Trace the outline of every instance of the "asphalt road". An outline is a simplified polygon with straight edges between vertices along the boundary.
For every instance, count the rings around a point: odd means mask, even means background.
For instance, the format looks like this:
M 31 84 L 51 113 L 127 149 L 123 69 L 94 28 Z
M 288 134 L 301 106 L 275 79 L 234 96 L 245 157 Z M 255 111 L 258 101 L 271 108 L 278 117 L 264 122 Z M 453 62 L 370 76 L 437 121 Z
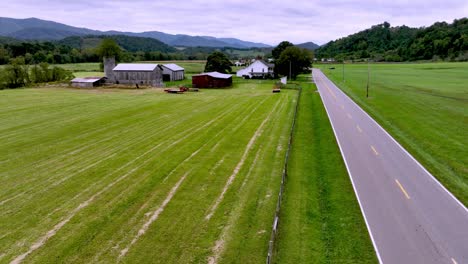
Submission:
M 457 264 L 468 263 L 468 210 L 382 128 L 356 104 L 330 81 L 320 70 L 314 69 L 313 76 L 329 117 L 363 214 L 379 261 L 386 264 L 393 263 L 444 263 Z

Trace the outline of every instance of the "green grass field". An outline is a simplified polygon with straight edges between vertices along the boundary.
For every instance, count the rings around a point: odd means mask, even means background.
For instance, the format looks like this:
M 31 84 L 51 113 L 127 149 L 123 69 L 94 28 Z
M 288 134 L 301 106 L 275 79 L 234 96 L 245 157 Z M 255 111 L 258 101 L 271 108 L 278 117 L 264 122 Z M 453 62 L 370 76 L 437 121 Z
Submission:
M 314 65 L 320 68 L 343 90 L 369 113 L 455 195 L 466 205 L 468 205 L 468 97 L 468 63 L 423 63 L 419 64 L 370 64 L 370 81 L 369 98 L 366 98 L 367 64 L 345 64 L 344 83 L 342 65 Z
M 320 97 L 314 85 L 310 83 L 302 82 L 303 89 L 300 101 L 293 142 L 280 219 L 278 241 L 276 247 L 275 263 L 377 263 L 373 247 L 348 175 L 340 153 L 329 121 Z
M 169 263 L 206 262 L 211 259 L 215 263 L 260 263 L 265 261 L 287 143 L 297 92 L 288 89 L 279 94 L 271 94 L 272 82 L 245 82 L 230 89 L 208 90 L 180 95 L 166 94 L 158 89 L 129 90 L 113 89 L 84 90 L 56 88 L 22 89 L 0 91 L 0 185 L 0 264 L 16 260 L 38 263 L 89 263 L 94 262 L 113 263 L 119 261 L 126 263 Z

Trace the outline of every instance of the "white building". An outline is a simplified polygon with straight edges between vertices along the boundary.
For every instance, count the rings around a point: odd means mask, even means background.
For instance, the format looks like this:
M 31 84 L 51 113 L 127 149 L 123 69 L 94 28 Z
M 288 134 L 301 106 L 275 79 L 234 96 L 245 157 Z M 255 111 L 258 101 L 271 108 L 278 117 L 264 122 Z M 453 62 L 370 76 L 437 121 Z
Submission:
M 273 68 L 274 68 L 274 64 L 266 63 L 265 61 L 261 60 L 257 60 L 247 67 L 238 71 L 237 71 L 236 75 L 239 77 L 250 78 L 266 78 L 273 77 L 274 73 Z
M 162 65 L 163 71 L 163 80 L 166 81 L 173 81 L 182 80 L 185 78 L 184 73 L 185 69 L 176 64 L 164 64 Z

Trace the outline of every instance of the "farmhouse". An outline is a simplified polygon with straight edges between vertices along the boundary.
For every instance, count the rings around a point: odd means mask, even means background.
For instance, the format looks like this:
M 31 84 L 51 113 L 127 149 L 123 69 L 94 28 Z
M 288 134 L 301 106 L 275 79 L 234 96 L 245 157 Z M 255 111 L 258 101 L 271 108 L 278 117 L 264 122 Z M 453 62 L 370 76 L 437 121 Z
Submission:
M 206 73 L 202 73 L 197 75 L 193 75 L 192 78 L 192 86 L 195 88 L 216 88 L 227 87 L 232 85 L 232 75 L 228 74 L 224 74 L 217 72 L 210 72 Z
M 162 86 L 163 82 L 162 79 L 162 75 L 163 69 L 161 65 L 155 64 L 127 64 L 121 63 L 116 66 L 113 70 L 113 76 L 116 84 L 135 84 L 148 85 L 158 87 Z
M 164 64 L 162 65 L 163 71 L 163 81 L 173 81 L 182 80 L 185 78 L 184 73 L 184 68 L 183 68 L 176 64 Z
M 71 80 L 71 84 L 73 87 L 86 88 L 91 88 L 99 86 L 106 82 L 106 78 L 104 77 L 87 77 L 85 78 L 75 78 Z
M 274 64 L 271 64 L 266 62 L 262 60 L 257 60 L 247 67 L 238 71 L 236 74 L 238 77 L 251 78 L 270 78 L 274 76 L 273 67 L 274 69 Z

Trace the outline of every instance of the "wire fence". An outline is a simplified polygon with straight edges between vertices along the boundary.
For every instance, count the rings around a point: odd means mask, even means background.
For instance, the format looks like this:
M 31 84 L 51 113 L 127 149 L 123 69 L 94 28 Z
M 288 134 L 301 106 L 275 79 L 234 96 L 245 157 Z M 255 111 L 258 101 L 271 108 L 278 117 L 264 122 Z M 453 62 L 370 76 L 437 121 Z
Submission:
M 287 88 L 293 89 L 297 89 L 299 91 L 297 96 L 292 125 L 291 126 L 288 145 L 285 157 L 284 165 L 282 173 L 281 183 L 275 213 L 270 240 L 269 242 L 268 253 L 267 257 L 266 262 L 268 264 L 272 263 L 274 250 L 275 245 L 277 236 L 278 229 L 278 225 L 280 220 L 279 216 L 280 212 L 285 182 L 287 178 L 288 170 L 288 165 L 289 157 L 293 140 L 293 136 L 295 129 L 296 122 L 299 105 L 302 91 L 302 87 L 298 84 L 293 83 L 287 85 Z

